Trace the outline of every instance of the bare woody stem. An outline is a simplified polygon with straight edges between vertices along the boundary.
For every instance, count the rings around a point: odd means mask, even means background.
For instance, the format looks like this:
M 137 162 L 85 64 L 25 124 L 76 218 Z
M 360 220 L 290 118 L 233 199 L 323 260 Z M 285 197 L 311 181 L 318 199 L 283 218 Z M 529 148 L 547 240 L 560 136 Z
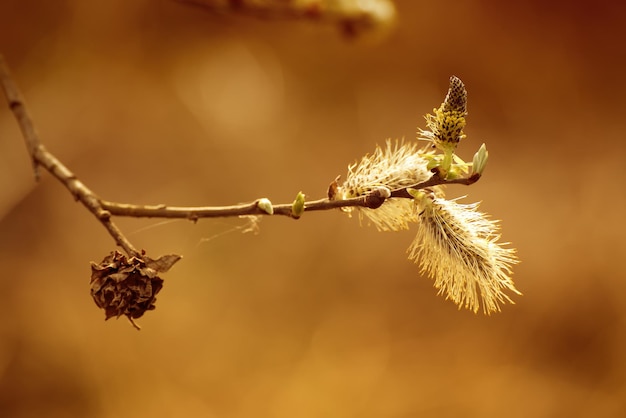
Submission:
M 268 215 L 264 210 L 258 207 L 258 201 L 238 205 L 222 206 L 190 207 L 181 207 L 162 205 L 138 205 L 112 202 L 100 200 L 100 206 L 112 215 L 143 218 L 180 218 L 195 221 L 201 218 L 234 217 L 239 216 Z M 365 207 L 374 209 L 380 206 L 386 199 L 374 191 L 372 194 L 349 199 L 340 200 L 320 199 L 305 202 L 304 210 L 309 212 L 335 209 L 345 207 Z M 391 192 L 391 198 L 413 198 L 406 189 L 422 189 L 438 185 L 451 184 L 458 184 L 471 185 L 481 177 L 476 175 L 470 177 L 450 180 L 445 180 L 436 173 L 428 180 L 407 188 L 398 189 Z M 273 205 L 273 215 L 281 215 L 293 218 L 292 209 L 292 203 Z
M 66 187 L 68 191 L 92 213 L 111 235 L 117 244 L 130 256 L 141 257 L 141 253 L 136 249 L 111 220 L 111 216 L 120 216 L 144 218 L 181 218 L 196 221 L 201 218 L 231 217 L 268 215 L 267 211 L 259 207 L 259 200 L 250 203 L 228 206 L 182 207 L 163 205 L 138 205 L 106 201 L 100 198 L 82 182 L 60 161 L 42 145 L 19 89 L 12 78 L 2 55 L 0 55 L 0 83 L 8 102 L 9 107 L 13 113 L 22 131 L 26 145 L 31 157 L 37 181 L 39 177 L 38 170 L 41 166 Z M 305 202 L 304 211 L 317 211 L 359 206 L 375 209 L 381 206 L 386 199 L 379 190 L 367 195 L 343 200 L 322 199 Z M 428 180 L 410 187 L 391 191 L 390 198 L 413 198 L 406 189 L 419 189 L 448 184 L 461 184 L 470 185 L 479 179 L 481 175 L 475 174 L 467 178 L 447 180 L 442 178 L 436 170 Z M 293 216 L 293 203 L 273 205 L 273 215 L 281 215 L 297 219 L 300 216 Z
M 102 224 L 120 247 L 130 256 L 139 256 L 140 254 L 110 219 L 111 214 L 103 208 L 98 197 L 86 186 L 63 164 L 42 145 L 34 125 L 18 87 L 10 75 L 9 69 L 2 55 L 0 55 L 0 82 L 4 91 L 9 107 L 15 116 L 21 129 L 32 160 L 36 180 L 40 179 L 38 170 L 40 166 L 44 168 L 67 188 L 76 200 L 80 201 Z

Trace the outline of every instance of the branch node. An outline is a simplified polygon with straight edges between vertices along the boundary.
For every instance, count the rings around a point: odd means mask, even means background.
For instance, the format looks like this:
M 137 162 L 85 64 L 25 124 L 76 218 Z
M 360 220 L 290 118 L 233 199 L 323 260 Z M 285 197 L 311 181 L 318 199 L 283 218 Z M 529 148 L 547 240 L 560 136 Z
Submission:
M 386 187 L 382 186 L 372 190 L 371 192 L 364 197 L 364 205 L 368 208 L 372 209 L 376 209 L 380 207 L 386 200 L 386 199 L 391 197 L 391 191 Z
M 474 173 L 466 180 L 468 180 L 466 184 L 469 185 L 470 185 L 476 182 L 481 178 L 481 174 L 479 173 Z

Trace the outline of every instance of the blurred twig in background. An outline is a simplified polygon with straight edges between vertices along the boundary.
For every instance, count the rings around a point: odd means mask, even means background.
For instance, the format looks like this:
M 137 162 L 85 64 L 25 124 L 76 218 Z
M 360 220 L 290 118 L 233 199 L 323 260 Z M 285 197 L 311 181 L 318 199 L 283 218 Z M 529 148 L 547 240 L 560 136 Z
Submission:
M 226 13 L 234 12 L 240 14 L 263 18 L 282 19 L 305 19 L 338 25 L 347 36 L 356 36 L 367 31 L 383 29 L 393 25 L 396 15 L 395 7 L 391 0 L 239 0 L 176 0 L 182 3 L 186 3 L 217 12 Z

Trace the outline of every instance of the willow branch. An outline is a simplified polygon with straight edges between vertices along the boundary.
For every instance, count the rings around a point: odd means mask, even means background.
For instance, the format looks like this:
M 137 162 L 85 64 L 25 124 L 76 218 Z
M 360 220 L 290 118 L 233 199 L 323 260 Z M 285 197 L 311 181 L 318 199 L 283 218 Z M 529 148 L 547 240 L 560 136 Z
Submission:
M 98 197 L 84 184 L 62 163 L 42 145 L 21 93 L 16 83 L 11 77 L 10 72 L 3 56 L 0 54 L 0 82 L 10 108 L 14 115 L 21 130 L 32 161 L 36 179 L 39 179 L 39 167 L 45 168 L 49 173 L 63 184 L 74 197 L 78 201 L 82 203 L 100 222 L 114 239 L 117 244 L 131 256 L 138 256 L 139 253 L 111 220 L 111 214 L 103 208 Z
M 367 0 L 356 2 L 352 0 L 314 0 L 305 2 L 296 0 L 176 0 L 177 2 L 195 6 L 204 9 L 221 13 L 233 13 L 261 18 L 286 19 L 300 19 L 328 23 L 338 25 L 346 35 L 355 36 L 363 32 L 391 26 L 394 22 L 396 13 L 394 3 L 390 0 Z
M 231 217 L 269 215 L 281 215 L 297 219 L 301 214 L 294 214 L 293 203 L 273 205 L 271 213 L 259 204 L 261 199 L 248 203 L 226 206 L 181 207 L 164 205 L 139 205 L 107 201 L 100 198 L 82 182 L 58 159 L 43 146 L 18 87 L 11 77 L 7 65 L 0 54 L 0 82 L 6 96 L 10 108 L 15 116 L 23 134 L 37 176 L 38 167 L 42 167 L 61 183 L 80 202 L 96 217 L 117 243 L 129 256 L 140 256 L 140 254 L 112 221 L 111 216 L 120 216 L 140 218 L 181 218 L 196 221 L 201 218 Z M 364 196 L 347 199 L 326 198 L 304 202 L 304 212 L 328 210 L 346 207 L 364 207 L 374 209 L 378 208 L 389 198 L 413 198 L 407 189 L 422 189 L 440 185 L 455 184 L 471 185 L 480 178 L 480 174 L 474 174 L 467 178 L 447 179 L 441 176 L 438 170 L 426 181 L 407 187 L 385 193 L 381 190 L 375 190 Z
M 195 221 L 202 218 L 208 218 L 268 215 L 268 213 L 258 206 L 259 199 L 245 204 L 222 206 L 188 207 L 182 207 L 163 205 L 138 205 L 105 201 L 101 199 L 100 206 L 112 215 L 118 216 L 144 218 L 177 218 Z M 305 202 L 304 212 L 320 211 L 348 207 L 364 207 L 374 209 L 379 207 L 386 200 L 379 192 L 375 191 L 367 195 L 348 199 L 333 200 L 325 198 Z M 422 189 L 439 185 L 456 184 L 470 185 L 476 182 L 481 176 L 476 175 L 466 178 L 447 180 L 435 173 L 430 179 L 416 185 L 392 191 L 390 198 L 413 198 L 406 189 Z M 292 203 L 273 205 L 273 215 L 280 215 L 294 218 L 292 211 Z
M 211 218 L 268 215 L 267 211 L 258 206 L 259 199 L 252 202 L 238 205 L 195 207 L 181 207 L 162 205 L 137 205 L 104 201 L 100 204 L 112 215 L 119 216 L 145 218 L 181 218 L 195 221 L 201 218 Z M 343 200 L 336 200 L 322 199 L 305 202 L 304 211 L 316 211 L 355 206 L 368 207 L 381 206 L 375 202 L 381 197 L 372 195 Z M 292 203 L 273 205 L 273 215 L 281 215 L 296 218 L 292 212 Z

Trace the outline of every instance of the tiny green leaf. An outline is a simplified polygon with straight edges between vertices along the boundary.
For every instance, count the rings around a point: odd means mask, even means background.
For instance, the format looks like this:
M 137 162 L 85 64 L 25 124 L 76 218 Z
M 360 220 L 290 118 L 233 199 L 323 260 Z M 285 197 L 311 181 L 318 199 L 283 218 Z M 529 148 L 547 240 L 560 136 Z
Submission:
M 421 190 L 409 188 L 406 188 L 407 191 L 414 199 L 419 201 L 419 200 L 423 199 L 426 194 Z
M 482 175 L 486 165 L 488 158 L 488 152 L 484 143 L 483 143 L 479 149 L 475 154 L 473 158 L 472 169 L 472 174 Z
M 441 159 L 440 155 L 435 155 L 437 156 L 434 156 L 430 159 L 429 160 L 427 164 L 426 169 L 429 171 L 436 167 L 438 167 L 441 163 Z
M 297 219 L 301 217 L 304 212 L 305 208 L 305 195 L 301 192 L 299 192 L 296 197 L 296 198 L 293 203 L 292 208 L 292 216 Z

